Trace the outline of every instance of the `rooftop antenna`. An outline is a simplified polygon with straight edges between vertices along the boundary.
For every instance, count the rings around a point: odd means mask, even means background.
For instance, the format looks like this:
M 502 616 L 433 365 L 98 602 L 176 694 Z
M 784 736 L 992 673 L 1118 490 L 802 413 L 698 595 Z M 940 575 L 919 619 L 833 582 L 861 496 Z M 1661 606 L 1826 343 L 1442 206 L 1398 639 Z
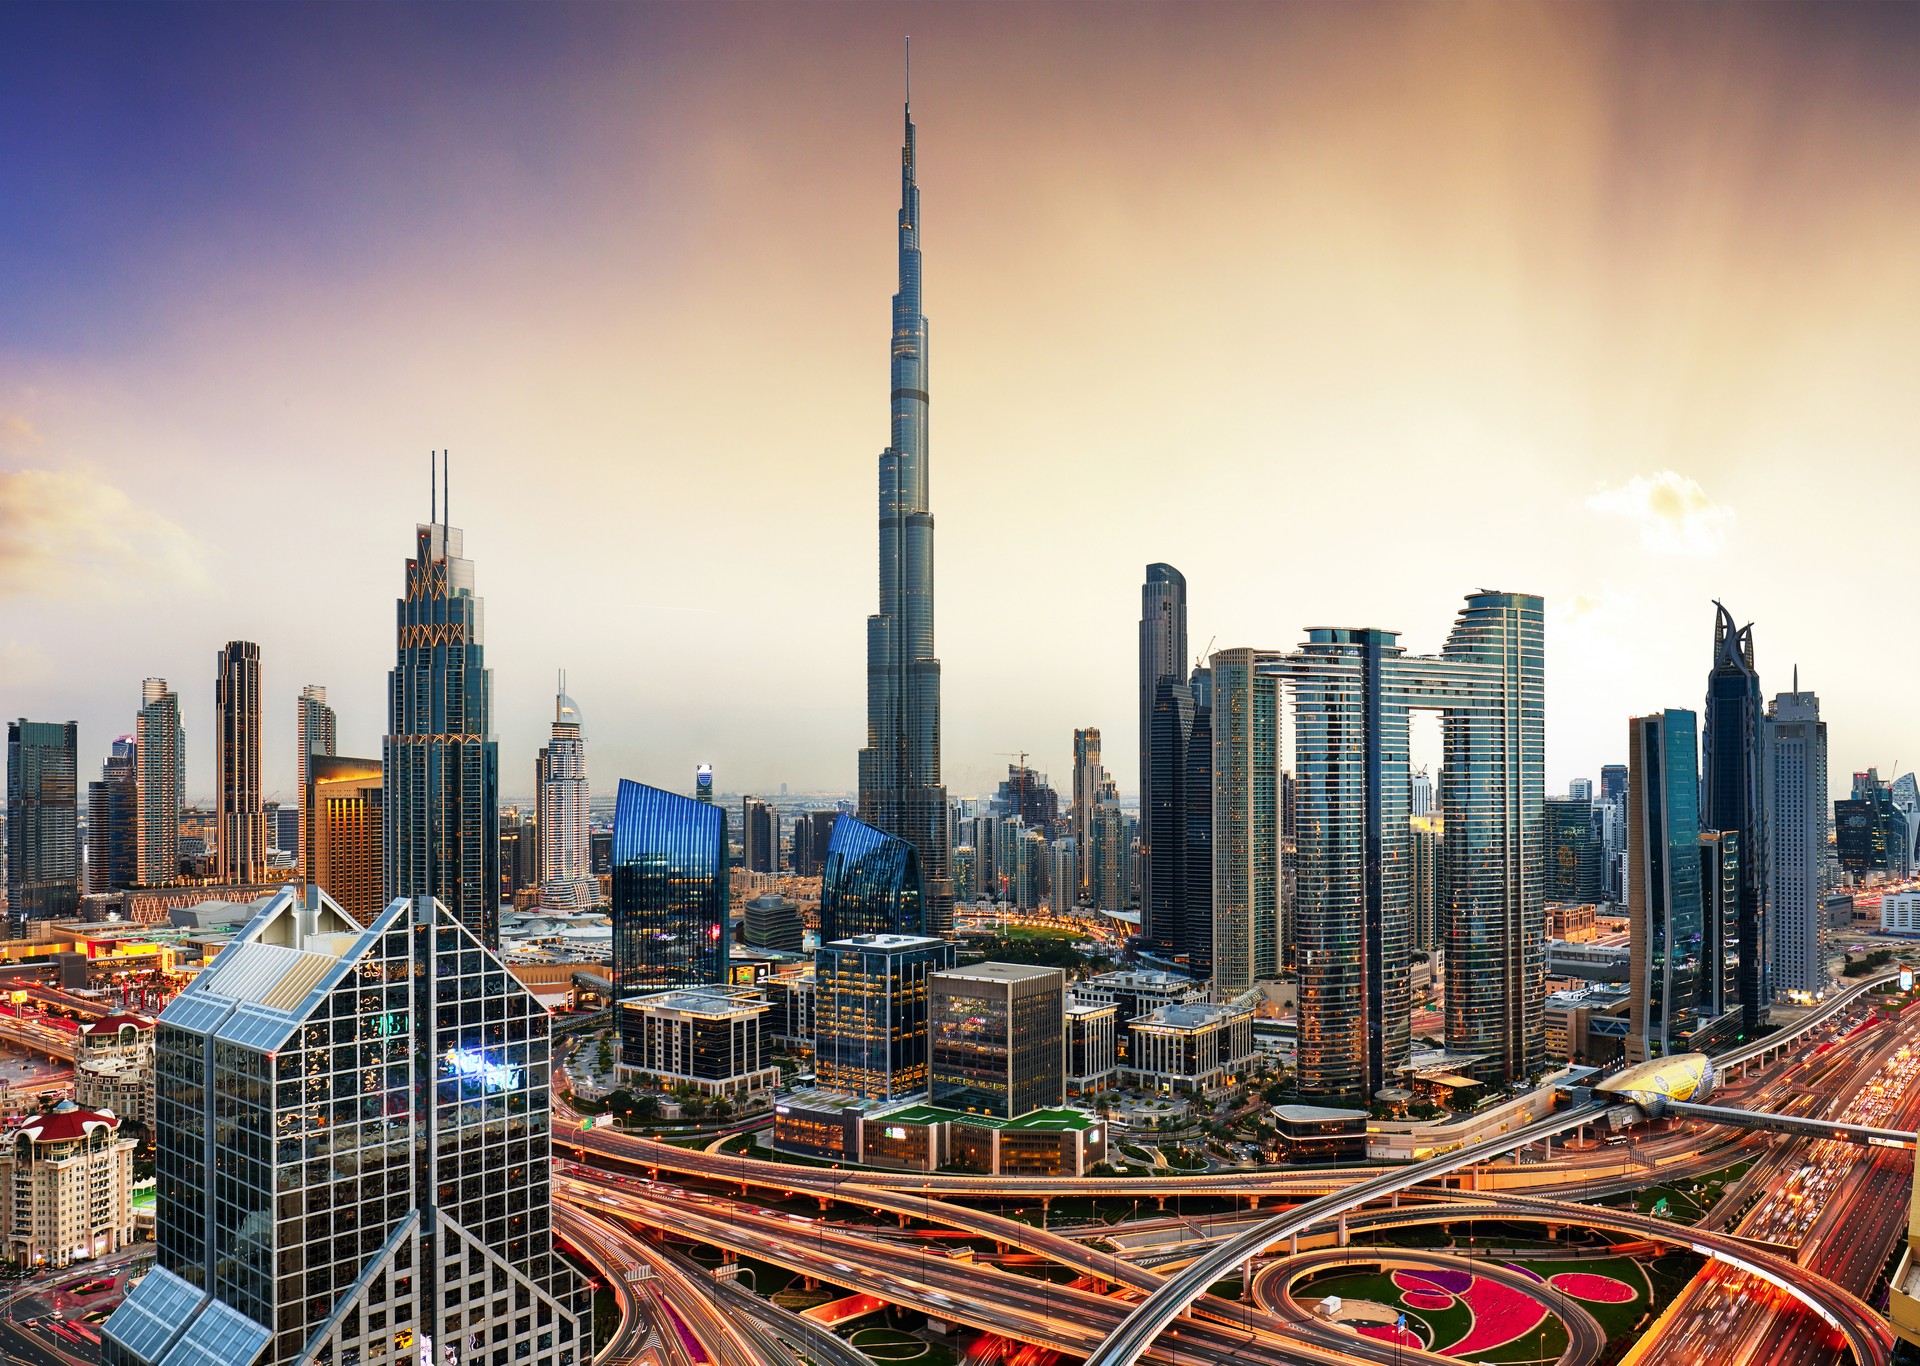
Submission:
M 433 453 L 430 453 L 430 524 L 438 519 L 438 466 Z
M 450 525 L 450 451 L 442 450 L 443 470 L 443 482 L 444 486 L 442 512 L 442 522 Z
M 906 74 L 906 104 L 910 109 L 911 99 L 911 69 L 910 46 L 910 35 L 906 35 L 905 40 Z

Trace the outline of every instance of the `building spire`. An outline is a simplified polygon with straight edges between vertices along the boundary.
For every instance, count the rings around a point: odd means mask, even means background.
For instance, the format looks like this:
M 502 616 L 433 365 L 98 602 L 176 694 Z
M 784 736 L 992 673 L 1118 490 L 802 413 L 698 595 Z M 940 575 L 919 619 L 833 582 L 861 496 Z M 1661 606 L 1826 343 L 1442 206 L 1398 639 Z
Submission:
M 911 71 L 910 34 L 905 37 L 905 72 L 906 76 L 905 105 L 910 118 L 911 98 Z

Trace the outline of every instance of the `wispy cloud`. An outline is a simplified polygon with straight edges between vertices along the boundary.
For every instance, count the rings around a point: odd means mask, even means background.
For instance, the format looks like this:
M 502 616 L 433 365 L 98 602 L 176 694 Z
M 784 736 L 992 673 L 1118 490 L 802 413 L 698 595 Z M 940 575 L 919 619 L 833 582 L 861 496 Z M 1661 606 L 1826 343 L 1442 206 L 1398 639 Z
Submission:
M 206 583 L 202 546 L 191 534 L 163 515 L 135 503 L 122 489 L 83 473 L 40 469 L 0 470 L 0 598 L 38 596 L 62 598 L 83 597 L 104 590 L 136 595 L 143 590 L 197 588 Z
M 1603 489 L 1587 498 L 1585 507 L 1597 513 L 1621 516 L 1637 527 L 1643 548 L 1658 555 L 1705 557 L 1719 552 L 1735 514 L 1731 507 L 1715 503 L 1696 480 L 1671 470 L 1662 470 L 1650 475 L 1637 475 L 1616 487 Z

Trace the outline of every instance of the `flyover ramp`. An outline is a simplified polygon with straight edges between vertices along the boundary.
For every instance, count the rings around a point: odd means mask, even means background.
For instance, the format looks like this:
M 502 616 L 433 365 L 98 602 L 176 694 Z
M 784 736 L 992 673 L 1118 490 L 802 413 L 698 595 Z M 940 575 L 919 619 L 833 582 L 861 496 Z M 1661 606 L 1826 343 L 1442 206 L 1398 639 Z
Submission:
M 1749 1129 L 1762 1129 L 1818 1139 L 1837 1140 L 1870 1146 L 1915 1149 L 1917 1135 L 1907 1131 L 1876 1128 L 1808 1117 L 1669 1100 L 1663 1107 L 1668 1114 Z

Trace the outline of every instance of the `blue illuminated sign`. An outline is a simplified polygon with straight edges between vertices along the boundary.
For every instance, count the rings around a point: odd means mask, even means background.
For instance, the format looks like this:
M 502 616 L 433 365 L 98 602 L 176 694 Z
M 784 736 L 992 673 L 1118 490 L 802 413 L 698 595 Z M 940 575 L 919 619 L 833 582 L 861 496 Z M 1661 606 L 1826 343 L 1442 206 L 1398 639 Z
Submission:
M 485 1089 L 494 1091 L 517 1089 L 521 1084 L 522 1068 L 492 1061 L 477 1050 L 448 1047 L 442 1058 L 444 1070 L 465 1080 L 476 1082 Z

